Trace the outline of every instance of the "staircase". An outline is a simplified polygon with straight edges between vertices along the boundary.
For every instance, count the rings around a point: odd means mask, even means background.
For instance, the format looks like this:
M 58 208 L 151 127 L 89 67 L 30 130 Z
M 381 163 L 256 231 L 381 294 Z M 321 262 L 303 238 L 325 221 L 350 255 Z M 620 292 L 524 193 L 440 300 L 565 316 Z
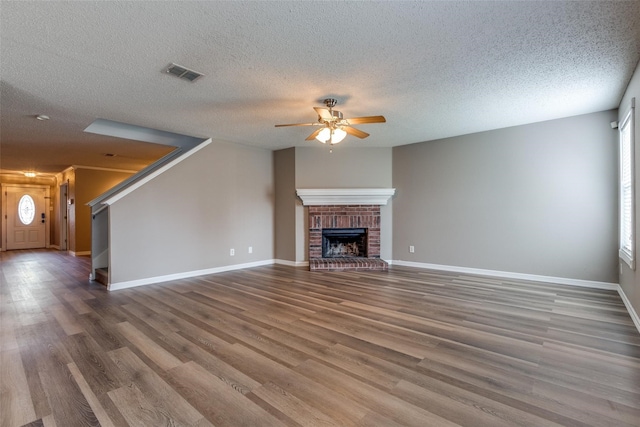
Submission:
M 99 268 L 95 270 L 95 281 L 105 286 L 108 286 L 108 268 Z

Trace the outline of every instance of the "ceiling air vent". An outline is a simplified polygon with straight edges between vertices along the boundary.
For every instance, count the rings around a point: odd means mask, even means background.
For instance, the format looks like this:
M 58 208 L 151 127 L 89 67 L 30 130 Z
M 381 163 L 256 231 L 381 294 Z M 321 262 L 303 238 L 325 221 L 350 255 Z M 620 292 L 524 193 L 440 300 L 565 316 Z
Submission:
M 163 71 L 167 73 L 188 81 L 193 82 L 203 76 L 204 74 L 195 71 L 173 63 L 172 63 Z

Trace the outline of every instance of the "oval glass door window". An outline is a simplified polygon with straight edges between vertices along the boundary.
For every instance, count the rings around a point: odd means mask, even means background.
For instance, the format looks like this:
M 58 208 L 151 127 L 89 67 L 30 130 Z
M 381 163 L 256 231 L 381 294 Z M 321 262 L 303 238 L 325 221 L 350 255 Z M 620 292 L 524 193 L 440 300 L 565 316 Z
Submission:
M 29 195 L 23 195 L 20 200 L 18 204 L 18 215 L 20 220 L 24 225 L 28 225 L 32 223 L 34 219 L 35 215 L 35 204 L 33 198 Z

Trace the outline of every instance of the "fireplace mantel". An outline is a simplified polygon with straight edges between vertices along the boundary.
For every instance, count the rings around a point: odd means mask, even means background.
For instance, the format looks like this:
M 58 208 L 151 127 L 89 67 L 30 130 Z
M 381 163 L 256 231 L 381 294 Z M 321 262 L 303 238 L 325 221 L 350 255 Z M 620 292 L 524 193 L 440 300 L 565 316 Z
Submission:
M 390 197 L 394 195 L 396 188 L 335 188 L 331 189 L 296 189 L 297 196 L 302 200 L 304 206 L 341 205 L 386 205 Z

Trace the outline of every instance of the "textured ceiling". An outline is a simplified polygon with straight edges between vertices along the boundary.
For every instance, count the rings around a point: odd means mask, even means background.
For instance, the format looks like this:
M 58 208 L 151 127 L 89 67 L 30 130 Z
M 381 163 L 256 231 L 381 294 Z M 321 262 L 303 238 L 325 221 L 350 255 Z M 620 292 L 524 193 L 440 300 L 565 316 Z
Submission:
M 372 135 L 363 141 L 350 136 L 342 144 L 351 147 L 388 147 L 616 108 L 640 56 L 640 1 L 384 2 L 247 2 L 241 1 L 223 2 L 45 2 L 1 1 L 0 6 L 0 166 L 4 171 L 34 169 L 40 172 L 59 172 L 71 164 L 138 169 L 165 154 L 168 147 L 89 134 L 82 132 L 96 117 L 188 135 L 276 149 L 307 145 L 308 127 L 275 128 L 273 124 L 315 121 L 313 106 L 321 106 L 324 98 L 335 97 L 344 116 L 384 115 L 388 123 L 357 126 Z M 161 72 L 171 61 L 206 74 L 193 84 Z M 46 123 L 33 119 L 37 113 L 51 116 Z M 108 158 L 103 153 L 118 154 Z

